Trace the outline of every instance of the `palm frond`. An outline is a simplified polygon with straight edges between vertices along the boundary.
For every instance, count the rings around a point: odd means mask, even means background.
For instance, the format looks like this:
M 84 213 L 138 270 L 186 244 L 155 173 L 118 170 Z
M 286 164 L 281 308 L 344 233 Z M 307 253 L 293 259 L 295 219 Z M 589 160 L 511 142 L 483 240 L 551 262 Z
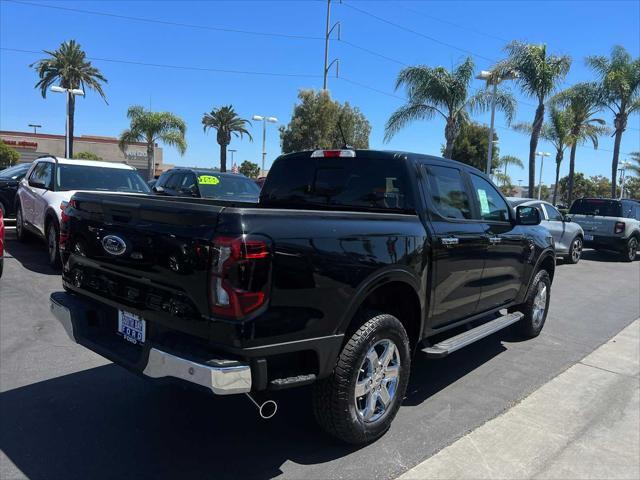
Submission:
M 387 142 L 404 127 L 408 124 L 416 120 L 431 120 L 437 112 L 437 109 L 430 105 L 418 104 L 408 104 L 400 107 L 391 115 L 386 124 L 385 127 L 384 141 Z

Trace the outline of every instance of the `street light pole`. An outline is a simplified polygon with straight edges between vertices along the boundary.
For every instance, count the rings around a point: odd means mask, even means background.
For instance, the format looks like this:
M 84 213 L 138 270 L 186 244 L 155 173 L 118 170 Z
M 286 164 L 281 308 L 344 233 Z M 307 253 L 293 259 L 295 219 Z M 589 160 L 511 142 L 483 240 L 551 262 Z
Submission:
M 497 87 L 503 80 L 510 80 L 517 77 L 513 74 L 500 77 L 495 76 L 492 71 L 482 71 L 474 78 L 486 81 L 486 86 L 493 85 L 491 104 L 491 112 L 489 136 L 488 151 L 486 169 L 486 174 L 490 175 L 492 161 L 494 129 Z
M 620 185 L 621 189 L 620 194 L 620 200 L 624 198 L 624 193 L 625 183 L 626 177 L 625 179 L 626 168 L 629 164 L 627 162 L 623 162 L 621 166 L 622 168 L 618 170 L 621 172 Z
M 80 89 L 75 89 L 65 88 L 58 86 L 52 86 L 51 91 L 58 93 L 66 93 L 66 121 L 65 144 L 65 158 L 71 158 L 73 154 L 72 149 L 70 135 L 70 112 L 71 104 L 70 100 L 72 95 L 79 95 L 84 96 L 84 91 Z
M 238 150 L 234 149 L 228 149 L 228 153 L 229 151 L 231 154 L 231 160 L 232 166 L 233 168 L 234 160 L 234 153 Z
M 265 170 L 266 148 L 266 122 L 273 123 L 277 123 L 278 119 L 275 117 L 269 117 L 257 115 L 253 115 L 252 119 L 255 121 L 261 121 L 263 124 L 262 149 L 262 157 L 261 176 L 263 176 Z
M 535 154 L 541 157 L 540 166 L 539 179 L 538 200 L 542 199 L 541 198 L 542 177 L 542 174 L 544 157 L 549 156 L 550 156 L 550 153 L 546 152 L 538 152 Z

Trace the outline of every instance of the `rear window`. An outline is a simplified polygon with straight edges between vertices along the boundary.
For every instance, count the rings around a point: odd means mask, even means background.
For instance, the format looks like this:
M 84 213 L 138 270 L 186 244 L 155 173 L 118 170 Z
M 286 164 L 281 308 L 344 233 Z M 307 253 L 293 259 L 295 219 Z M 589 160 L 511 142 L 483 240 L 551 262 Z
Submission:
M 199 173 L 197 177 L 198 186 L 202 197 L 221 200 L 235 200 L 247 202 L 257 202 L 259 196 L 260 190 L 253 180 L 243 176 L 237 175 L 220 175 L 213 173 Z
M 115 191 L 119 192 L 140 193 L 147 193 L 150 191 L 148 186 L 142 179 L 135 170 L 104 167 L 87 166 L 83 165 L 59 164 L 56 179 L 56 190 L 63 190 Z
M 413 197 L 405 166 L 400 159 L 385 157 L 381 158 L 358 153 L 357 157 L 317 158 L 300 155 L 280 158 L 274 164 L 267 177 L 260 196 L 261 204 L 293 208 L 319 208 L 323 207 L 353 209 L 389 210 L 404 213 L 414 211 Z
M 619 201 L 603 199 L 577 199 L 572 205 L 569 214 L 604 216 L 611 217 L 620 217 L 622 213 L 621 209 L 621 205 Z

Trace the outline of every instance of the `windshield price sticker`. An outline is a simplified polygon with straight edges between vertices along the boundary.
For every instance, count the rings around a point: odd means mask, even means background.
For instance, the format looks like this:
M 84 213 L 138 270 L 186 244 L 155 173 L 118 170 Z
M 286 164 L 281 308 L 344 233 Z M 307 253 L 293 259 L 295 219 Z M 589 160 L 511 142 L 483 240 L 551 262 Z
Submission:
M 480 202 L 481 210 L 481 214 L 483 215 L 488 214 L 490 213 L 490 209 L 486 191 L 482 189 L 478 189 L 478 194 Z
M 203 175 L 198 177 L 198 183 L 202 185 L 215 185 L 219 184 L 220 181 L 218 177 L 209 175 Z

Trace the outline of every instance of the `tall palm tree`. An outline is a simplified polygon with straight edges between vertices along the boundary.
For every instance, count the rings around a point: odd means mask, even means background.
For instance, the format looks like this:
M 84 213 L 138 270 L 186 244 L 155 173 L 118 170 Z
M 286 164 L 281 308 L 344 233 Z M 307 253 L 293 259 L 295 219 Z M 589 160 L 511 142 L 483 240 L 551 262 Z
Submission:
M 500 157 L 498 162 L 499 166 L 504 168 L 503 172 L 506 177 L 507 175 L 507 167 L 510 165 L 516 166 L 521 168 L 525 168 L 523 162 L 519 158 L 512 155 L 506 155 Z
M 45 98 L 49 89 L 54 83 L 58 82 L 60 87 L 67 89 L 81 89 L 86 92 L 86 87 L 96 91 L 107 102 L 101 83 L 109 83 L 99 70 L 92 66 L 91 62 L 86 59 L 86 54 L 75 40 L 70 40 L 62 43 L 56 51 L 43 50 L 49 57 L 40 60 L 30 65 L 37 72 L 40 79 L 34 87 L 40 90 L 43 98 Z M 68 132 L 69 140 L 69 150 L 66 156 L 73 158 L 74 119 L 75 113 L 75 95 L 68 94 L 67 104 L 69 120 Z
M 626 169 L 636 175 L 640 177 L 640 151 L 630 152 L 626 164 Z
M 545 102 L 565 77 L 569 70 L 571 63 L 571 57 L 565 56 L 549 55 L 545 44 L 537 45 L 513 41 L 505 47 L 508 58 L 498 63 L 493 70 L 495 74 L 504 77 L 515 75 L 515 80 L 525 95 L 535 98 L 538 102 L 532 126 L 529 148 L 529 197 L 533 197 L 535 186 L 535 174 L 536 152 L 545 113 Z
M 633 59 L 623 46 L 613 46 L 610 58 L 603 56 L 591 56 L 586 59 L 587 65 L 593 69 L 599 77 L 600 85 L 602 92 L 602 105 L 610 109 L 614 115 L 614 148 L 611 172 L 611 198 L 616 198 L 616 179 L 622 135 L 626 128 L 629 115 L 640 112 L 640 58 Z
M 444 156 L 451 159 L 454 142 L 462 126 L 469 122 L 469 113 L 487 110 L 491 104 L 492 92 L 484 89 L 469 97 L 469 86 L 473 77 L 474 63 L 470 57 L 450 72 L 443 67 L 413 66 L 401 70 L 396 81 L 395 90 L 405 86 L 408 97 L 407 103 L 394 112 L 388 120 L 385 129 L 385 141 L 388 141 L 406 125 L 416 120 L 429 120 L 438 115 L 446 121 L 444 133 L 446 142 Z M 507 92 L 498 89 L 496 96 L 496 108 L 503 111 L 509 124 L 515 114 L 515 99 Z
M 122 132 L 119 139 L 120 149 L 124 152 L 127 146 L 132 143 L 139 142 L 146 142 L 147 152 L 148 180 L 153 180 L 155 167 L 154 146 L 158 141 L 177 148 L 181 155 L 185 153 L 187 146 L 185 138 L 186 124 L 182 119 L 170 112 L 155 112 L 146 110 L 143 106 L 130 106 L 126 114 L 130 121 L 130 127 Z
M 578 145 L 590 140 L 595 150 L 598 148 L 598 136 L 607 132 L 604 119 L 594 117 L 600 109 L 601 101 L 601 92 L 596 83 L 585 83 L 577 84 L 559 93 L 552 99 L 552 103 L 565 107 L 569 120 L 571 131 L 571 144 L 567 198 L 570 206 L 573 199 L 573 194 L 576 150 Z
M 232 105 L 215 108 L 209 113 L 204 114 L 202 120 L 203 127 L 205 132 L 209 129 L 213 128 L 217 130 L 217 141 L 220 146 L 220 171 L 226 172 L 226 161 L 227 147 L 230 143 L 232 134 L 237 137 L 241 138 L 246 134 L 251 141 L 252 137 L 246 128 L 247 125 L 251 125 L 250 121 L 240 118 L 234 110 Z
M 570 118 L 567 112 L 561 109 L 557 105 L 551 104 L 549 112 L 548 121 L 543 123 L 540 134 L 540 137 L 549 142 L 553 145 L 556 151 L 555 161 L 556 163 L 556 170 L 555 183 L 553 197 L 553 205 L 556 203 L 559 186 L 560 167 L 563 160 L 565 151 L 572 143 Z M 515 126 L 516 130 L 528 133 L 530 134 L 533 128 L 530 123 L 523 123 Z

